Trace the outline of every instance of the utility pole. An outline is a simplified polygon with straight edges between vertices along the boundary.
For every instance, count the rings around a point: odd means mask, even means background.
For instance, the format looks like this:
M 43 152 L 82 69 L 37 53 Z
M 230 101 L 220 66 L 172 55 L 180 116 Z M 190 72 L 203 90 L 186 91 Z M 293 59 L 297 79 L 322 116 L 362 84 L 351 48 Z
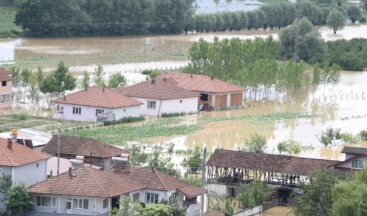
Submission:
M 61 174 L 60 173 L 60 135 L 62 123 L 57 123 L 58 135 L 58 141 L 57 146 L 58 144 L 57 158 L 58 156 L 57 163 L 57 175 Z
M 203 152 L 203 156 L 202 169 L 202 178 L 201 195 L 201 205 L 200 216 L 204 216 L 204 210 L 205 194 L 205 178 L 206 174 L 205 176 L 206 170 L 206 157 L 207 149 L 205 145 Z

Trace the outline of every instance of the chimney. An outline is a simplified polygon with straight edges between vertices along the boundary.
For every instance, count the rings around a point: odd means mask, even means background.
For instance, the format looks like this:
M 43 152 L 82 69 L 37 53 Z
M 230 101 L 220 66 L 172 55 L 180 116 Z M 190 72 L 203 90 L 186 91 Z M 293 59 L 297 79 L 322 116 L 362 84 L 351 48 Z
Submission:
M 12 149 L 12 140 L 13 139 L 9 138 L 6 140 L 8 141 L 7 144 L 8 149 Z
M 211 76 L 211 80 L 214 80 L 214 78 L 215 77 Z
M 103 86 L 102 90 L 104 93 L 105 87 L 105 86 Z
M 193 78 L 193 74 L 191 74 L 191 78 Z
M 12 141 L 13 142 L 17 142 L 17 130 L 16 129 L 12 129 L 11 133 Z
M 155 79 L 152 79 L 151 82 L 151 84 L 156 84 L 156 83 Z
M 65 102 L 66 100 L 66 96 L 64 94 L 63 99 Z
M 72 169 L 73 168 L 69 167 L 69 172 L 68 170 L 69 177 L 72 177 Z

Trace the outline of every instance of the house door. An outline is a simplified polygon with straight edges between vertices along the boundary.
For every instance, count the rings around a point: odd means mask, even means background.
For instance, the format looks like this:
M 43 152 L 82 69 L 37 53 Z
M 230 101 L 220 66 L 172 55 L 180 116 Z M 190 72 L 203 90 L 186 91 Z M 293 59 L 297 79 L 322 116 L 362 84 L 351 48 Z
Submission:
M 71 214 L 72 206 L 72 201 L 71 200 L 67 200 L 66 203 L 66 212 L 67 214 Z

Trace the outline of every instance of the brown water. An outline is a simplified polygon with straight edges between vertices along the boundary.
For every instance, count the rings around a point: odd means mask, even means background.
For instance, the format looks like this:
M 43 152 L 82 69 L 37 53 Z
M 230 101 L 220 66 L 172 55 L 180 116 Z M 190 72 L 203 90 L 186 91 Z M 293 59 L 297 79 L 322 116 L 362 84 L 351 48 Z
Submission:
M 187 55 L 188 49 L 193 42 L 203 38 L 208 41 L 213 41 L 215 35 L 221 39 L 237 37 L 243 39 L 252 39 L 256 37 L 267 37 L 271 34 L 276 40 L 278 31 L 250 30 L 252 31 L 241 31 L 209 33 L 195 33 L 187 35 L 168 35 L 146 36 L 118 37 L 65 38 L 59 39 L 32 39 L 28 38 L 12 39 L 0 39 L 0 63 L 15 63 L 22 66 L 37 68 L 37 66 L 48 67 L 54 67 L 60 61 L 64 61 L 67 65 L 74 66 L 86 66 L 98 64 L 113 65 L 121 70 L 137 71 L 154 68 L 165 69 L 177 68 L 187 64 Z M 346 39 L 350 39 L 354 37 L 367 38 L 367 25 L 350 25 L 339 31 L 334 35 L 332 30 L 326 27 L 320 27 L 320 31 L 323 38 L 327 40 Z M 144 63 L 145 65 L 137 65 L 137 68 L 133 69 L 134 65 L 124 65 L 127 63 Z
M 258 216 L 294 216 L 294 215 L 291 208 L 283 206 L 278 206 L 267 210 L 259 214 Z

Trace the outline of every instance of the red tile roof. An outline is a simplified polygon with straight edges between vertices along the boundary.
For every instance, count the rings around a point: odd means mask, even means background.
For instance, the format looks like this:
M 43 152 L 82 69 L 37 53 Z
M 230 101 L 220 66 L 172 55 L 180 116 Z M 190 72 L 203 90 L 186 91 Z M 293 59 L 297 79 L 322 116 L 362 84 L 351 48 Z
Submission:
M 11 73 L 3 68 L 0 68 L 0 81 L 12 81 L 12 80 L 11 76 L 7 75 Z
M 49 194 L 64 195 L 77 196 L 100 197 L 104 198 L 116 196 L 128 193 L 142 189 L 142 185 L 126 178 L 122 178 L 118 176 L 111 173 L 106 173 L 105 171 L 99 170 L 85 166 L 82 166 L 73 170 L 72 171 L 73 177 L 69 177 L 69 172 L 66 172 L 58 176 L 52 177 L 44 181 L 34 185 L 29 188 L 33 193 L 42 194 Z
M 199 94 L 185 89 L 180 87 L 176 85 L 172 82 L 166 79 L 157 79 L 153 81 L 150 80 L 133 85 L 123 88 L 119 89 L 120 92 L 130 97 L 146 98 L 150 99 L 167 100 L 171 99 L 188 98 L 199 97 Z
M 166 73 L 161 74 L 160 78 L 162 78 L 173 79 L 177 85 L 185 89 L 198 92 L 217 93 L 242 92 L 244 92 L 244 88 L 230 84 L 228 83 L 209 76 L 203 75 L 192 74 L 176 73 L 170 73 L 166 72 Z
M 42 160 L 48 159 L 50 156 L 46 154 L 36 151 L 25 146 L 17 143 L 12 143 L 12 147 L 10 150 L 8 147 L 8 141 L 5 139 L 0 138 L 0 166 L 6 166 L 15 167 L 31 163 Z
M 135 100 L 117 92 L 116 90 L 94 86 L 89 88 L 86 90 L 82 90 L 66 96 L 64 101 L 64 97 L 51 101 L 55 103 L 68 104 L 84 106 L 100 107 L 105 108 L 118 108 L 134 106 L 138 106 L 142 104 L 142 103 Z
M 74 177 L 70 177 L 68 172 L 62 174 L 58 176 L 52 177 L 44 181 L 30 187 L 30 189 L 33 193 L 42 194 L 51 194 L 77 196 L 100 197 L 111 197 L 124 194 L 143 189 L 147 189 L 163 191 L 176 190 L 176 189 L 181 191 L 190 198 L 199 195 L 200 188 L 193 186 L 173 177 L 169 176 L 162 172 L 150 167 L 121 169 L 113 169 L 112 171 L 108 172 L 91 168 L 87 166 L 82 166 L 71 171 Z
M 115 169 L 113 172 L 118 175 L 120 175 L 130 179 L 130 180 L 138 182 L 143 185 L 145 189 L 158 190 L 162 191 L 179 190 L 185 194 L 189 198 L 197 196 L 201 194 L 201 191 L 199 187 L 193 186 L 183 181 L 168 175 L 163 172 L 151 167 L 141 167 L 139 168 L 131 168 L 123 170 L 119 169 Z
M 268 172 L 272 172 L 289 174 L 302 175 L 306 175 L 312 172 L 316 169 L 322 167 L 326 168 L 340 162 L 340 161 L 317 159 L 303 158 L 283 155 L 263 154 L 258 154 L 240 151 L 216 149 L 213 154 L 207 162 L 207 166 L 212 166 L 230 168 L 248 169 Z
M 119 156 L 124 153 L 128 153 L 127 151 L 108 144 L 106 144 L 94 139 L 85 137 L 61 136 L 60 137 L 60 154 L 77 156 L 75 155 L 86 156 L 91 156 L 91 152 L 93 157 L 108 158 L 116 156 Z M 57 136 L 53 136 L 51 140 L 47 143 L 41 151 L 54 154 L 57 154 L 58 140 Z

